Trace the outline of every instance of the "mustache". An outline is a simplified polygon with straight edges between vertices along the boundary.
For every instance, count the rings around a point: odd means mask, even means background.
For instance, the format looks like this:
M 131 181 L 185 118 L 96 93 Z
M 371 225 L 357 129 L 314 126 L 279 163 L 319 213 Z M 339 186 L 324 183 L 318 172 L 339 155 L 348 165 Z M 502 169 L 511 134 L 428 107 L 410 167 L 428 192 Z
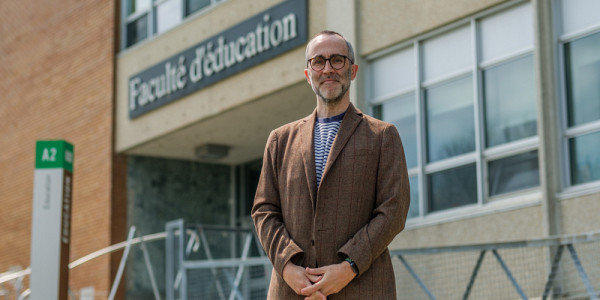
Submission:
M 340 81 L 341 78 L 342 77 L 336 74 L 332 74 L 330 75 L 324 75 L 320 76 L 319 80 L 322 81 L 324 80 L 333 79 L 337 81 Z

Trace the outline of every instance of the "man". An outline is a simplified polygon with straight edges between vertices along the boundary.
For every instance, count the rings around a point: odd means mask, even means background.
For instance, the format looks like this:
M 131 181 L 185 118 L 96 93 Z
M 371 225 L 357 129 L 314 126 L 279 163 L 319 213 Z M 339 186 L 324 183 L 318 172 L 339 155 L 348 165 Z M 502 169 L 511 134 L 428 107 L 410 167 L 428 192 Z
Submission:
M 358 71 L 351 44 L 337 32 L 323 31 L 309 41 L 306 51 L 307 68 L 303 71 L 317 98 L 317 107 L 310 116 L 283 126 L 271 132 L 266 145 L 262 169 L 252 212 L 258 236 L 274 267 L 267 299 L 396 299 L 395 282 L 391 260 L 387 246 L 404 227 L 409 205 L 409 185 L 403 148 L 397 131 L 394 126 L 363 114 L 350 103 L 349 88 Z

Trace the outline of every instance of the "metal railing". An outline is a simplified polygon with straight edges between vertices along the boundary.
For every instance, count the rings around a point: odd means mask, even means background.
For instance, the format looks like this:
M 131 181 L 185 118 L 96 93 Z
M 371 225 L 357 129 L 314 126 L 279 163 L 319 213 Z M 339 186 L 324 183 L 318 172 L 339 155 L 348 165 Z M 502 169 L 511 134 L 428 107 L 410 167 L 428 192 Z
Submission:
M 185 225 L 181 219 L 167 223 L 166 228 L 166 300 L 183 299 L 201 299 L 238 300 L 265 299 L 272 268 L 270 261 L 266 257 L 253 228 L 237 228 L 197 224 Z M 184 230 L 190 234 L 184 235 L 175 234 Z
M 600 232 L 512 242 L 396 250 L 391 251 L 392 257 L 397 259 L 395 269 L 399 295 L 401 299 L 579 299 L 597 299 L 600 288 Z M 493 255 L 493 259 L 484 260 L 489 252 Z M 563 255 L 565 249 L 570 253 L 569 257 Z
M 156 233 L 143 236 L 138 232 L 138 237 L 135 237 L 136 229 L 133 225 L 129 232 L 128 240 L 101 249 L 91 253 L 68 264 L 69 271 L 83 264 L 100 257 L 120 250 L 125 250 L 120 263 L 117 277 L 111 288 L 111 294 L 108 299 L 113 299 L 121 278 L 125 264 L 127 260 L 131 247 L 140 244 L 145 257 L 147 257 L 147 251 L 144 243 L 165 239 L 167 233 Z M 6 283 L 14 282 L 12 291 L 2 289 L 0 295 L 7 299 L 23 300 L 28 299 L 31 292 L 30 288 L 23 289 L 22 280 L 31 274 L 31 269 L 28 267 L 22 270 L 4 273 L 0 274 L 0 287 Z M 77 299 L 70 287 L 68 293 L 70 299 L 75 300 Z M 151 265 L 147 260 L 147 264 L 149 275 L 152 271 Z M 161 300 L 160 296 L 154 299 Z M 153 280 L 153 285 L 156 283 Z
M 600 232 L 509 242 L 393 250 L 389 251 L 393 258 L 399 299 L 597 299 L 600 288 Z M 120 250 L 124 250 L 120 265 L 108 299 L 112 299 L 124 272 L 132 247 L 139 246 L 142 252 L 154 299 L 215 299 L 244 300 L 265 299 L 272 268 L 270 261 L 266 258 L 252 228 L 235 228 L 196 224 L 186 225 L 181 219 L 167 223 L 165 232 L 148 235 L 143 235 L 132 226 L 127 241 L 107 247 L 85 256 L 68 264 L 72 269 L 98 257 Z M 166 269 L 165 290 L 159 290 L 145 243 L 165 240 Z M 0 293 L 6 299 L 27 299 L 31 292 L 22 285 L 23 278 L 32 272 L 27 269 L 0 274 L 0 292 L 5 283 L 12 282 L 15 287 L 12 294 Z M 70 291 L 70 298 L 76 300 L 75 294 Z
M 184 226 L 181 219 L 166 224 L 166 232 L 144 235 L 134 226 L 130 227 L 127 240 L 93 252 L 70 263 L 68 269 L 73 269 L 94 259 L 120 250 L 124 251 L 107 300 L 113 300 L 126 269 L 126 264 L 130 260 L 132 247 L 139 246 L 141 250 L 145 267 L 152 289 L 154 300 L 162 300 L 161 293 L 168 299 L 234 299 L 238 300 L 266 298 L 266 290 L 271 269 L 270 261 L 266 258 L 252 228 L 236 228 L 196 224 Z M 7 299 L 23 300 L 28 299 L 31 291 L 23 288 L 22 282 L 25 277 L 32 273 L 29 267 L 23 270 L 8 272 L 0 274 L 0 295 Z M 166 291 L 160 291 L 146 243 L 166 239 Z M 11 292 L 1 287 L 7 282 L 13 282 L 13 287 Z M 69 299 L 76 300 L 76 295 L 69 289 Z M 221 234 L 220 240 L 214 238 Z M 214 294 L 215 289 L 219 292 Z M 213 249 L 216 244 L 217 249 Z

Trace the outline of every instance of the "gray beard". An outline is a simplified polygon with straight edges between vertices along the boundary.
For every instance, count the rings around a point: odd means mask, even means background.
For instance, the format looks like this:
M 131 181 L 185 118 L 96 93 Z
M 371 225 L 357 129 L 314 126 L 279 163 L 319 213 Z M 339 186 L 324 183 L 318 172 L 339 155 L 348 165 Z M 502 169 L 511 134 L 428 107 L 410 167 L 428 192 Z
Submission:
M 342 85 L 342 89 L 339 95 L 336 96 L 332 98 L 327 98 L 323 96 L 323 95 L 318 88 L 314 90 L 316 91 L 315 92 L 320 99 L 322 99 L 325 104 L 334 104 L 339 102 L 343 97 L 349 89 L 351 82 L 349 81 L 347 86 Z M 350 78 L 352 70 L 350 68 L 348 72 L 346 75 Z
M 317 91 L 316 92 L 320 99 L 322 99 L 325 104 L 333 104 L 337 103 L 341 100 L 348 90 L 349 89 L 349 85 L 347 86 L 342 86 L 342 90 L 341 90 L 340 94 L 332 98 L 328 98 L 324 97 L 322 93 L 317 89 Z

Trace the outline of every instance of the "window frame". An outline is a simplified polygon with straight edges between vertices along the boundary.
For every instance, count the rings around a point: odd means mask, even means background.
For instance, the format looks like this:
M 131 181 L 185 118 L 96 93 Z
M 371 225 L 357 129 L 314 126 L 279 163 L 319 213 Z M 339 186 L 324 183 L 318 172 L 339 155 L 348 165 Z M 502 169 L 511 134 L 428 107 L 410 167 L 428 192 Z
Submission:
M 532 151 L 539 151 L 539 128 L 534 136 L 486 148 L 485 143 L 485 131 L 483 83 L 483 73 L 486 69 L 534 54 L 535 45 L 486 61 L 482 61 L 479 20 L 525 4 L 534 5 L 528 0 L 515 0 L 488 9 L 394 46 L 367 56 L 367 70 L 371 78 L 375 71 L 371 63 L 379 58 L 412 48 L 415 65 L 415 84 L 410 88 L 406 88 L 371 99 L 373 86 L 369 83 L 365 84 L 365 94 L 367 101 L 367 110 L 372 114 L 374 108 L 388 100 L 411 93 L 415 94 L 415 102 L 417 147 L 417 166 L 408 170 L 408 177 L 417 177 L 419 200 L 419 215 L 408 220 L 409 226 L 453 219 L 462 219 L 472 213 L 494 209 L 527 205 L 541 201 L 541 185 L 534 187 L 492 196 L 489 195 L 488 172 L 488 163 L 495 160 Z M 427 154 L 425 113 L 426 115 L 425 89 L 450 80 L 455 80 L 464 76 L 471 76 L 473 81 L 473 98 L 475 141 L 475 151 L 430 163 L 426 161 Z M 460 28 L 468 25 L 471 33 L 472 61 L 471 66 L 428 80 L 424 81 L 423 45 L 424 41 Z M 477 203 L 439 211 L 429 211 L 427 205 L 429 199 L 427 183 L 429 175 L 433 173 L 467 165 L 475 163 L 476 171 Z
M 180 2 L 181 12 L 181 19 L 179 23 L 168 29 L 160 33 L 157 32 L 157 7 L 170 0 L 147 0 L 151 2 L 147 9 L 138 11 L 128 16 L 128 0 L 121 0 L 120 33 L 120 51 L 124 51 L 146 42 L 173 29 L 186 22 L 187 19 L 200 15 L 212 9 L 227 0 L 210 0 L 210 5 L 187 15 L 188 9 L 187 0 L 173 0 Z M 128 40 L 127 31 L 127 26 L 147 14 L 147 37 L 130 45 L 127 45 Z
M 569 144 L 571 139 L 587 134 L 600 132 L 600 119 L 583 124 L 570 127 L 568 117 L 567 73 L 566 58 L 566 53 L 565 49 L 567 44 L 592 35 L 600 33 L 600 22 L 580 28 L 571 32 L 564 33 L 562 14 L 562 0 L 552 0 L 554 16 L 553 17 L 554 22 L 553 26 L 556 51 L 557 77 L 558 97 L 560 136 L 560 156 L 561 184 L 558 197 L 561 199 L 583 196 L 600 191 L 600 180 L 597 180 L 579 184 L 573 184 L 571 176 L 571 156 Z

